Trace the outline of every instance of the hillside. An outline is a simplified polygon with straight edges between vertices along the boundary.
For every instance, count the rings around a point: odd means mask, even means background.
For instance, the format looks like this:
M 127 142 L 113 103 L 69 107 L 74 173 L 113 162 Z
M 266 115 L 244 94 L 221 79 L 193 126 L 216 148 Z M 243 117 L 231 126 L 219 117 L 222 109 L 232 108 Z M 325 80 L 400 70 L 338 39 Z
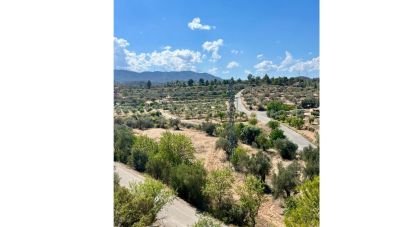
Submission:
M 180 81 L 186 81 L 190 79 L 197 81 L 202 78 L 205 80 L 223 80 L 220 78 L 207 73 L 199 73 L 191 71 L 184 71 L 162 72 L 157 71 L 153 72 L 139 72 L 141 73 L 125 70 L 114 70 L 114 80 L 121 83 L 130 82 L 146 81 L 150 80 L 153 83 L 166 83 L 166 82 L 179 80 Z

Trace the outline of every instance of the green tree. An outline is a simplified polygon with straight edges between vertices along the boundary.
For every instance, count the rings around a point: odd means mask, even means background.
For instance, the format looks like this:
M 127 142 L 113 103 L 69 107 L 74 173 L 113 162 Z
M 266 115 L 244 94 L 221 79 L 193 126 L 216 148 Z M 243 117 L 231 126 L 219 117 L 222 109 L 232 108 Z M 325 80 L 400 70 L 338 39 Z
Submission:
M 319 219 L 320 209 L 320 202 L 319 177 L 317 176 L 312 180 L 308 180 L 302 185 L 298 187 L 298 194 L 288 200 L 287 200 L 285 212 L 285 225 L 288 227 L 303 226 L 314 227 L 319 226 L 320 218 Z
M 180 123 L 180 119 L 178 118 L 170 118 L 169 121 L 170 126 L 171 126 L 176 130 L 180 130 L 180 126 L 179 128 Z
M 234 152 L 230 160 L 236 170 L 242 172 L 246 172 L 249 162 L 249 157 L 247 154 L 247 150 L 241 147 L 237 147 Z
M 279 128 L 280 124 L 278 121 L 277 121 L 272 120 L 268 122 L 267 125 L 273 130 Z
M 227 168 L 211 171 L 207 177 L 205 186 L 203 192 L 208 197 L 211 202 L 211 207 L 214 212 L 219 212 L 220 210 L 227 201 L 232 199 L 232 194 L 230 190 L 234 182 L 234 178 L 230 169 Z
M 174 192 L 158 181 L 149 178 L 140 184 L 130 184 L 130 190 L 124 187 L 118 186 L 114 194 L 114 224 L 117 226 L 133 227 L 142 226 L 148 226 L 154 221 L 157 214 L 163 206 L 174 199 Z
M 285 168 L 286 167 L 283 167 L 282 163 L 278 163 L 278 173 L 273 173 L 272 180 L 273 190 L 273 194 L 275 198 L 276 198 L 280 197 L 278 196 L 289 197 L 294 190 L 296 186 L 300 183 L 299 179 L 299 175 L 300 167 L 298 163 L 299 162 L 294 161 L 294 162 Z
M 246 220 L 247 226 L 255 226 L 256 224 L 255 218 L 256 218 L 260 206 L 264 201 L 264 186 L 261 180 L 252 175 L 248 175 L 245 180 L 244 184 L 238 189 L 238 193 L 240 197 L 239 201 L 241 206 L 244 210 L 246 214 Z
M 306 178 L 312 179 L 316 176 L 319 176 L 320 169 L 319 165 L 320 157 L 319 152 L 319 148 L 314 148 L 311 146 L 304 148 L 302 154 L 302 160 L 306 161 L 305 162 L 304 174 Z
M 203 186 L 205 185 L 206 179 L 206 171 L 203 166 L 201 162 L 196 162 L 193 164 L 187 164 L 183 163 L 177 166 L 172 168 L 171 173 L 170 181 L 170 185 L 175 189 L 179 196 L 197 207 L 201 207 L 204 205 L 204 201 L 202 191 Z
M 225 112 L 220 111 L 222 112 L 218 112 L 218 117 L 219 117 L 221 122 L 223 122 L 223 117 L 224 119 L 226 115 Z
M 290 160 L 295 159 L 298 146 L 292 142 L 287 139 L 278 139 L 274 141 L 274 146 L 279 152 L 281 157 L 284 159 Z
M 152 156 L 157 153 L 158 149 L 158 145 L 156 141 L 144 135 L 138 135 L 140 136 L 136 136 L 135 141 L 132 147 L 131 151 L 131 155 L 129 159 L 129 165 L 133 166 L 135 170 L 141 171 L 145 171 L 145 167 L 148 160 L 149 156 Z
M 248 120 L 249 124 L 254 125 L 256 125 L 258 121 L 256 118 L 251 118 Z
M 146 86 L 149 90 L 150 89 L 152 84 L 150 80 L 148 80 Z
M 263 181 L 261 182 L 265 182 L 266 176 L 268 174 L 269 174 L 271 167 L 272 166 L 269 158 L 261 151 L 260 150 L 257 154 L 253 154 L 249 161 L 248 167 L 249 173 L 253 174 L 258 177 Z
M 283 132 L 284 131 L 279 128 L 276 128 L 272 130 L 269 136 L 270 140 L 273 141 L 279 139 L 284 139 L 286 138 Z
M 135 140 L 135 136 L 133 134 L 132 130 L 126 126 L 122 125 L 115 125 L 114 128 L 114 159 L 115 161 L 119 161 L 126 164 L 131 153 L 131 147 L 132 147 Z
M 194 82 L 194 80 L 193 79 L 189 79 L 188 82 L 188 86 L 191 86 L 189 87 L 193 86 Z
M 270 147 L 270 141 L 268 139 L 266 134 L 262 133 L 256 138 L 256 142 L 258 146 L 258 147 L 265 151 Z
M 201 78 L 199 80 L 199 85 L 203 86 L 204 84 L 204 80 L 205 79 Z
M 243 128 L 241 133 L 240 135 L 240 139 L 245 143 L 250 145 L 251 143 L 256 141 L 256 137 L 261 133 L 261 129 L 257 127 L 251 126 L 247 126 Z
M 162 134 L 159 143 L 159 151 L 163 156 L 165 158 L 174 165 L 177 165 L 183 163 L 191 163 L 192 160 L 194 160 L 194 153 L 195 149 L 190 138 L 184 135 L 180 134 L 175 134 L 168 131 L 163 133 Z

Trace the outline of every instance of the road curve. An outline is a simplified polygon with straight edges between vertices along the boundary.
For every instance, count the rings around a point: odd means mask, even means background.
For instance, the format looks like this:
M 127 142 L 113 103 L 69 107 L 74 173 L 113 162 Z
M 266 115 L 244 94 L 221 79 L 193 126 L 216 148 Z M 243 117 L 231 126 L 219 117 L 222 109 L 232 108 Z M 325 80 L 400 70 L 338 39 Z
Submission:
M 193 226 L 198 220 L 200 215 L 198 215 L 196 209 L 186 202 L 177 196 L 172 202 L 164 206 L 157 216 L 157 220 L 154 225 L 169 227 L 184 227 Z M 139 183 L 144 182 L 145 178 L 142 174 L 132 169 L 121 163 L 115 162 L 114 164 L 115 168 L 115 172 L 117 172 L 120 178 L 120 185 L 123 186 L 128 187 L 130 182 L 134 182 Z
M 317 147 L 304 137 L 281 123 L 280 127 L 284 132 L 284 134 L 289 140 L 298 145 L 298 151 L 304 150 L 302 149 L 310 145 L 313 147 Z M 242 90 L 235 95 L 236 100 L 235 106 L 238 111 L 245 112 L 249 117 L 251 113 L 255 113 L 257 119 L 265 124 L 271 120 L 271 118 L 267 117 L 266 111 L 253 111 L 249 110 L 246 108 L 241 100 L 243 90 Z

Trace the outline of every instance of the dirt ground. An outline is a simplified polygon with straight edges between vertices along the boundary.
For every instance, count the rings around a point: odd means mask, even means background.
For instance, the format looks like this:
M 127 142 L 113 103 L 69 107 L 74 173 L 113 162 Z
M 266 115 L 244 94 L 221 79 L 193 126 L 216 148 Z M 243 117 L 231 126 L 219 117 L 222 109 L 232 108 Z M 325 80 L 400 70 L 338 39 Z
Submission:
M 196 151 L 195 152 L 195 158 L 202 161 L 206 170 L 211 171 L 222 168 L 229 167 L 229 163 L 226 159 L 226 155 L 224 151 L 220 149 L 215 151 L 215 142 L 219 139 L 216 137 L 208 136 L 206 133 L 191 129 L 183 129 L 179 130 L 168 130 L 174 133 L 182 134 L 191 138 Z M 260 208 L 257 219 L 257 226 L 263 227 L 272 226 L 284 226 L 283 221 L 283 210 L 280 199 L 274 200 L 271 195 L 265 195 L 266 200 Z M 137 134 L 143 134 L 158 141 L 160 138 L 162 133 L 167 131 L 166 129 L 152 128 L 153 129 L 143 130 L 134 129 L 133 131 Z M 277 155 L 271 155 L 272 171 L 277 171 L 277 163 L 282 162 L 285 166 L 289 165 L 292 161 L 284 161 Z M 244 175 L 234 171 L 235 180 L 234 187 L 241 185 L 244 179 Z M 242 144 L 239 145 L 249 150 L 249 154 L 257 153 L 257 150 L 248 145 Z M 266 178 L 271 179 L 271 175 Z M 233 199 L 238 199 L 236 195 Z

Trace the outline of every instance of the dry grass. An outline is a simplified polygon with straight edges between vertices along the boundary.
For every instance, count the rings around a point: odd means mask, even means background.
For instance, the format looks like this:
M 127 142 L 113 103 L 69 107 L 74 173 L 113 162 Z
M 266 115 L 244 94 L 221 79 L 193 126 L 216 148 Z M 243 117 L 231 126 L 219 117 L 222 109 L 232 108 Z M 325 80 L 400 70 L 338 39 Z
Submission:
M 202 161 L 206 170 L 209 172 L 218 169 L 229 167 L 230 163 L 226 159 L 226 154 L 222 149 L 215 150 L 215 142 L 219 139 L 216 137 L 212 137 L 201 131 L 190 129 L 183 129 L 181 130 L 168 130 L 174 133 L 182 134 L 191 138 L 193 144 L 195 148 L 195 158 Z M 259 209 L 257 220 L 257 226 L 284 226 L 283 221 L 283 209 L 281 206 L 282 201 L 279 199 L 274 200 L 271 195 L 265 195 L 266 200 Z M 143 130 L 134 129 L 133 131 L 137 134 L 145 135 L 158 141 L 160 140 L 161 134 L 167 131 L 166 129 L 152 128 L 153 129 Z M 239 198 L 235 189 L 243 184 L 245 176 L 244 174 L 233 171 L 235 179 L 233 186 L 233 198 L 237 201 Z M 276 171 L 277 173 L 277 163 L 282 162 L 286 166 L 293 162 L 289 161 L 284 161 L 276 153 L 271 155 L 272 168 L 271 172 Z M 257 153 L 257 150 L 246 144 L 239 144 L 248 150 L 248 154 L 251 155 Z M 269 183 L 272 175 L 271 173 L 267 178 Z

